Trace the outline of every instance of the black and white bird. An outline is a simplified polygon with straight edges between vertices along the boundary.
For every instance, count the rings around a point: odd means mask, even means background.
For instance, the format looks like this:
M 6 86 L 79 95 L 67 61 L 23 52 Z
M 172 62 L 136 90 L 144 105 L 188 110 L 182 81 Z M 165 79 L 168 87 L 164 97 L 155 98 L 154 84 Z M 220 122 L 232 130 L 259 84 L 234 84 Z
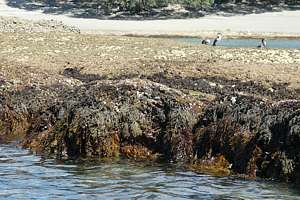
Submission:
M 222 39 L 222 34 L 220 33 L 218 33 L 217 36 L 214 41 L 212 45 L 212 46 L 216 46 L 217 44 L 218 41 L 219 43 Z
M 201 43 L 205 45 L 209 45 L 211 41 L 208 39 L 204 39 L 204 41 L 203 39 Z
M 260 48 L 266 48 L 267 46 L 266 40 L 264 38 L 261 40 L 261 44 L 256 47 Z

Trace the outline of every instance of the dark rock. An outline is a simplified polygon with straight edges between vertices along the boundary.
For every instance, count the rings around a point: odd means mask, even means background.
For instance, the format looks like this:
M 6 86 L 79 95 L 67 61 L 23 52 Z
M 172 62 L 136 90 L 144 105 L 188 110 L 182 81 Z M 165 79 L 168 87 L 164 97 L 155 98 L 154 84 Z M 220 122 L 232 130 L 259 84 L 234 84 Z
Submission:
M 70 158 L 85 157 L 113 157 L 119 155 L 121 146 L 132 145 L 143 146 L 151 152 L 160 154 L 167 159 L 178 160 L 184 160 L 192 156 L 192 129 L 197 120 L 197 114 L 192 110 L 203 105 L 193 98 L 185 98 L 186 95 L 177 90 L 172 89 L 160 84 L 138 79 L 136 80 L 108 81 L 98 81 L 71 89 L 67 89 L 47 88 L 47 94 L 56 97 L 51 99 L 44 96 L 46 91 L 41 92 L 33 88 L 12 94 L 10 103 L 14 105 L 12 109 L 18 113 L 26 113 L 25 119 L 29 122 L 29 126 L 24 129 L 23 134 L 25 138 L 23 142 L 25 147 L 36 148 L 45 153 L 54 154 L 59 158 L 66 157 Z M 128 151 L 123 151 L 128 157 Z M 9 135 L 10 129 L 5 135 Z M 21 107 L 21 102 L 25 103 Z M 164 146 L 168 146 L 167 150 Z
M 295 166 L 299 166 L 299 139 L 298 134 L 300 105 L 298 101 L 272 105 L 268 103 L 264 102 L 257 104 L 253 103 L 252 100 L 244 101 L 240 104 L 231 107 L 230 102 L 223 102 L 221 106 L 208 107 L 196 130 L 197 139 L 195 149 L 198 158 L 215 156 L 222 154 L 232 165 L 232 170 L 237 173 L 244 174 L 252 177 L 257 175 L 263 177 L 290 181 L 294 181 L 297 173 Z
M 172 79 L 160 74 L 156 77 L 143 77 L 146 79 L 133 79 L 103 80 L 99 77 L 81 74 L 77 69 L 66 69 L 63 75 L 82 80 L 85 83 L 79 86 L 69 87 L 63 86 L 39 87 L 25 87 L 21 90 L 0 95 L 0 140 L 3 142 L 18 138 L 23 146 L 39 152 L 54 155 L 58 158 L 73 158 L 84 157 L 100 159 L 122 156 L 135 159 L 148 159 L 152 160 L 161 159 L 186 163 L 191 170 L 227 174 L 241 174 L 247 177 L 253 178 L 257 176 L 285 181 L 299 182 L 300 174 L 300 107 L 299 94 L 296 90 L 292 93 L 284 92 L 282 85 L 273 86 L 280 92 L 276 94 L 266 93 L 267 89 L 257 83 L 240 83 L 222 79 L 210 78 L 186 78 L 176 77 Z M 190 91 L 216 95 L 213 100 L 203 100 L 196 95 L 190 95 Z

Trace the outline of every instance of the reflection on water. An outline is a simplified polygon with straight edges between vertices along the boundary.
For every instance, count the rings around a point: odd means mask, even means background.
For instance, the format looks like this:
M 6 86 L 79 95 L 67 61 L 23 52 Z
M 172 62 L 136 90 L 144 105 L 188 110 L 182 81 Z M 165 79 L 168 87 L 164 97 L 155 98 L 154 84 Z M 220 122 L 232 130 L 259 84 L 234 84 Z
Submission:
M 220 46 L 233 47 L 250 47 L 255 48 L 259 45 L 260 45 L 261 40 L 259 39 L 227 39 L 225 38 L 218 42 L 219 47 Z M 300 40 L 292 39 L 267 39 L 267 47 L 270 48 L 300 48 Z M 203 39 L 195 38 L 180 38 L 175 40 L 186 43 L 195 44 L 201 44 L 202 40 Z M 213 41 L 212 38 L 211 41 Z
M 95 164 L 87 163 L 83 164 L 63 163 L 50 159 L 45 160 L 38 156 L 30 154 L 27 150 L 17 148 L 12 145 L 0 145 L 0 198 L 3 199 L 109 199 L 263 199 L 300 199 L 300 191 L 287 184 L 283 184 L 258 181 L 249 181 L 226 177 L 222 178 L 182 171 L 174 166 L 162 165 L 152 165 L 139 162 L 131 162 L 127 160 L 123 160 L 99 163 Z

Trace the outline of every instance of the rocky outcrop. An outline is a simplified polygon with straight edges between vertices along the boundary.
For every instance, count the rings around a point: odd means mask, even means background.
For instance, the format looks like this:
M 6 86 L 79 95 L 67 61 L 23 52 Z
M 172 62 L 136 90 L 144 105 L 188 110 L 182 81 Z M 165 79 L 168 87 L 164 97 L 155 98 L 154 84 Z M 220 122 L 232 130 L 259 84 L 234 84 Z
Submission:
M 223 103 L 218 105 L 208 106 L 195 131 L 196 139 L 195 149 L 197 157 L 224 155 L 227 160 L 232 164 L 231 170 L 239 174 L 245 174 L 250 177 L 254 177 L 258 176 L 266 178 L 272 178 L 289 181 L 299 181 L 299 131 L 300 101 L 286 101 L 275 103 L 270 103 L 251 98 L 246 98 L 238 97 L 237 103 L 223 101 Z
M 74 88 L 56 89 L 46 89 L 44 95 L 39 89 L 32 89 L 11 95 L 10 101 L 4 103 L 2 113 L 22 113 L 23 118 L 30 126 L 24 127 L 18 121 L 12 123 L 23 127 L 25 135 L 24 146 L 39 150 L 62 157 L 111 157 L 119 154 L 120 149 L 128 155 L 128 147 L 142 146 L 155 154 L 159 154 L 169 159 L 180 160 L 186 160 L 192 156 L 192 128 L 197 121 L 198 112 L 194 112 L 202 108 L 202 103 L 192 98 L 185 98 L 185 94 L 179 91 L 154 82 L 135 79 L 137 80 L 107 81 L 97 81 Z M 1 131 L 3 135 L 8 135 L 15 131 L 5 127 Z M 9 111 L 4 110 L 4 107 L 9 107 Z M 8 120 L 4 115 L 2 119 Z M 53 97 L 49 98 L 47 94 Z
M 2 142 L 17 138 L 21 140 L 23 147 L 30 148 L 35 151 L 55 156 L 60 159 L 67 158 L 75 159 L 81 157 L 99 159 L 109 157 L 123 156 L 134 159 L 159 160 L 181 162 L 189 169 L 202 172 L 225 175 L 233 174 L 245 176 L 251 178 L 259 177 L 276 179 L 285 181 L 300 182 L 300 104 L 298 91 L 284 92 L 284 85 L 272 87 L 279 93 L 270 92 L 264 93 L 270 91 L 257 83 L 241 83 L 213 78 L 199 79 L 194 79 L 176 77 L 172 79 L 157 75 L 153 77 L 144 77 L 140 79 L 96 80 L 100 77 L 88 77 L 84 84 L 73 87 L 69 86 L 33 87 L 23 89 L 17 92 L 3 93 L 0 97 L 0 138 Z

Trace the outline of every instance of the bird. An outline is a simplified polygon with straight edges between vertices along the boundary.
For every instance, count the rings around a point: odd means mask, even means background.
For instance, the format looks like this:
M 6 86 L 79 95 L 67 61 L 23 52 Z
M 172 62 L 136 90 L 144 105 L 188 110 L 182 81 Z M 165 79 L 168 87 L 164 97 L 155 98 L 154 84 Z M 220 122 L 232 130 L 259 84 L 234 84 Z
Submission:
M 262 37 L 261 44 L 256 47 L 260 48 L 266 48 L 267 44 L 265 39 L 263 38 Z
M 218 33 L 217 36 L 214 41 L 212 45 L 212 46 L 216 46 L 217 42 L 221 41 L 222 39 L 222 34 L 220 33 Z
M 203 39 L 201 43 L 205 45 L 209 45 L 211 41 L 209 40 L 211 39 L 204 39 L 204 41 Z

